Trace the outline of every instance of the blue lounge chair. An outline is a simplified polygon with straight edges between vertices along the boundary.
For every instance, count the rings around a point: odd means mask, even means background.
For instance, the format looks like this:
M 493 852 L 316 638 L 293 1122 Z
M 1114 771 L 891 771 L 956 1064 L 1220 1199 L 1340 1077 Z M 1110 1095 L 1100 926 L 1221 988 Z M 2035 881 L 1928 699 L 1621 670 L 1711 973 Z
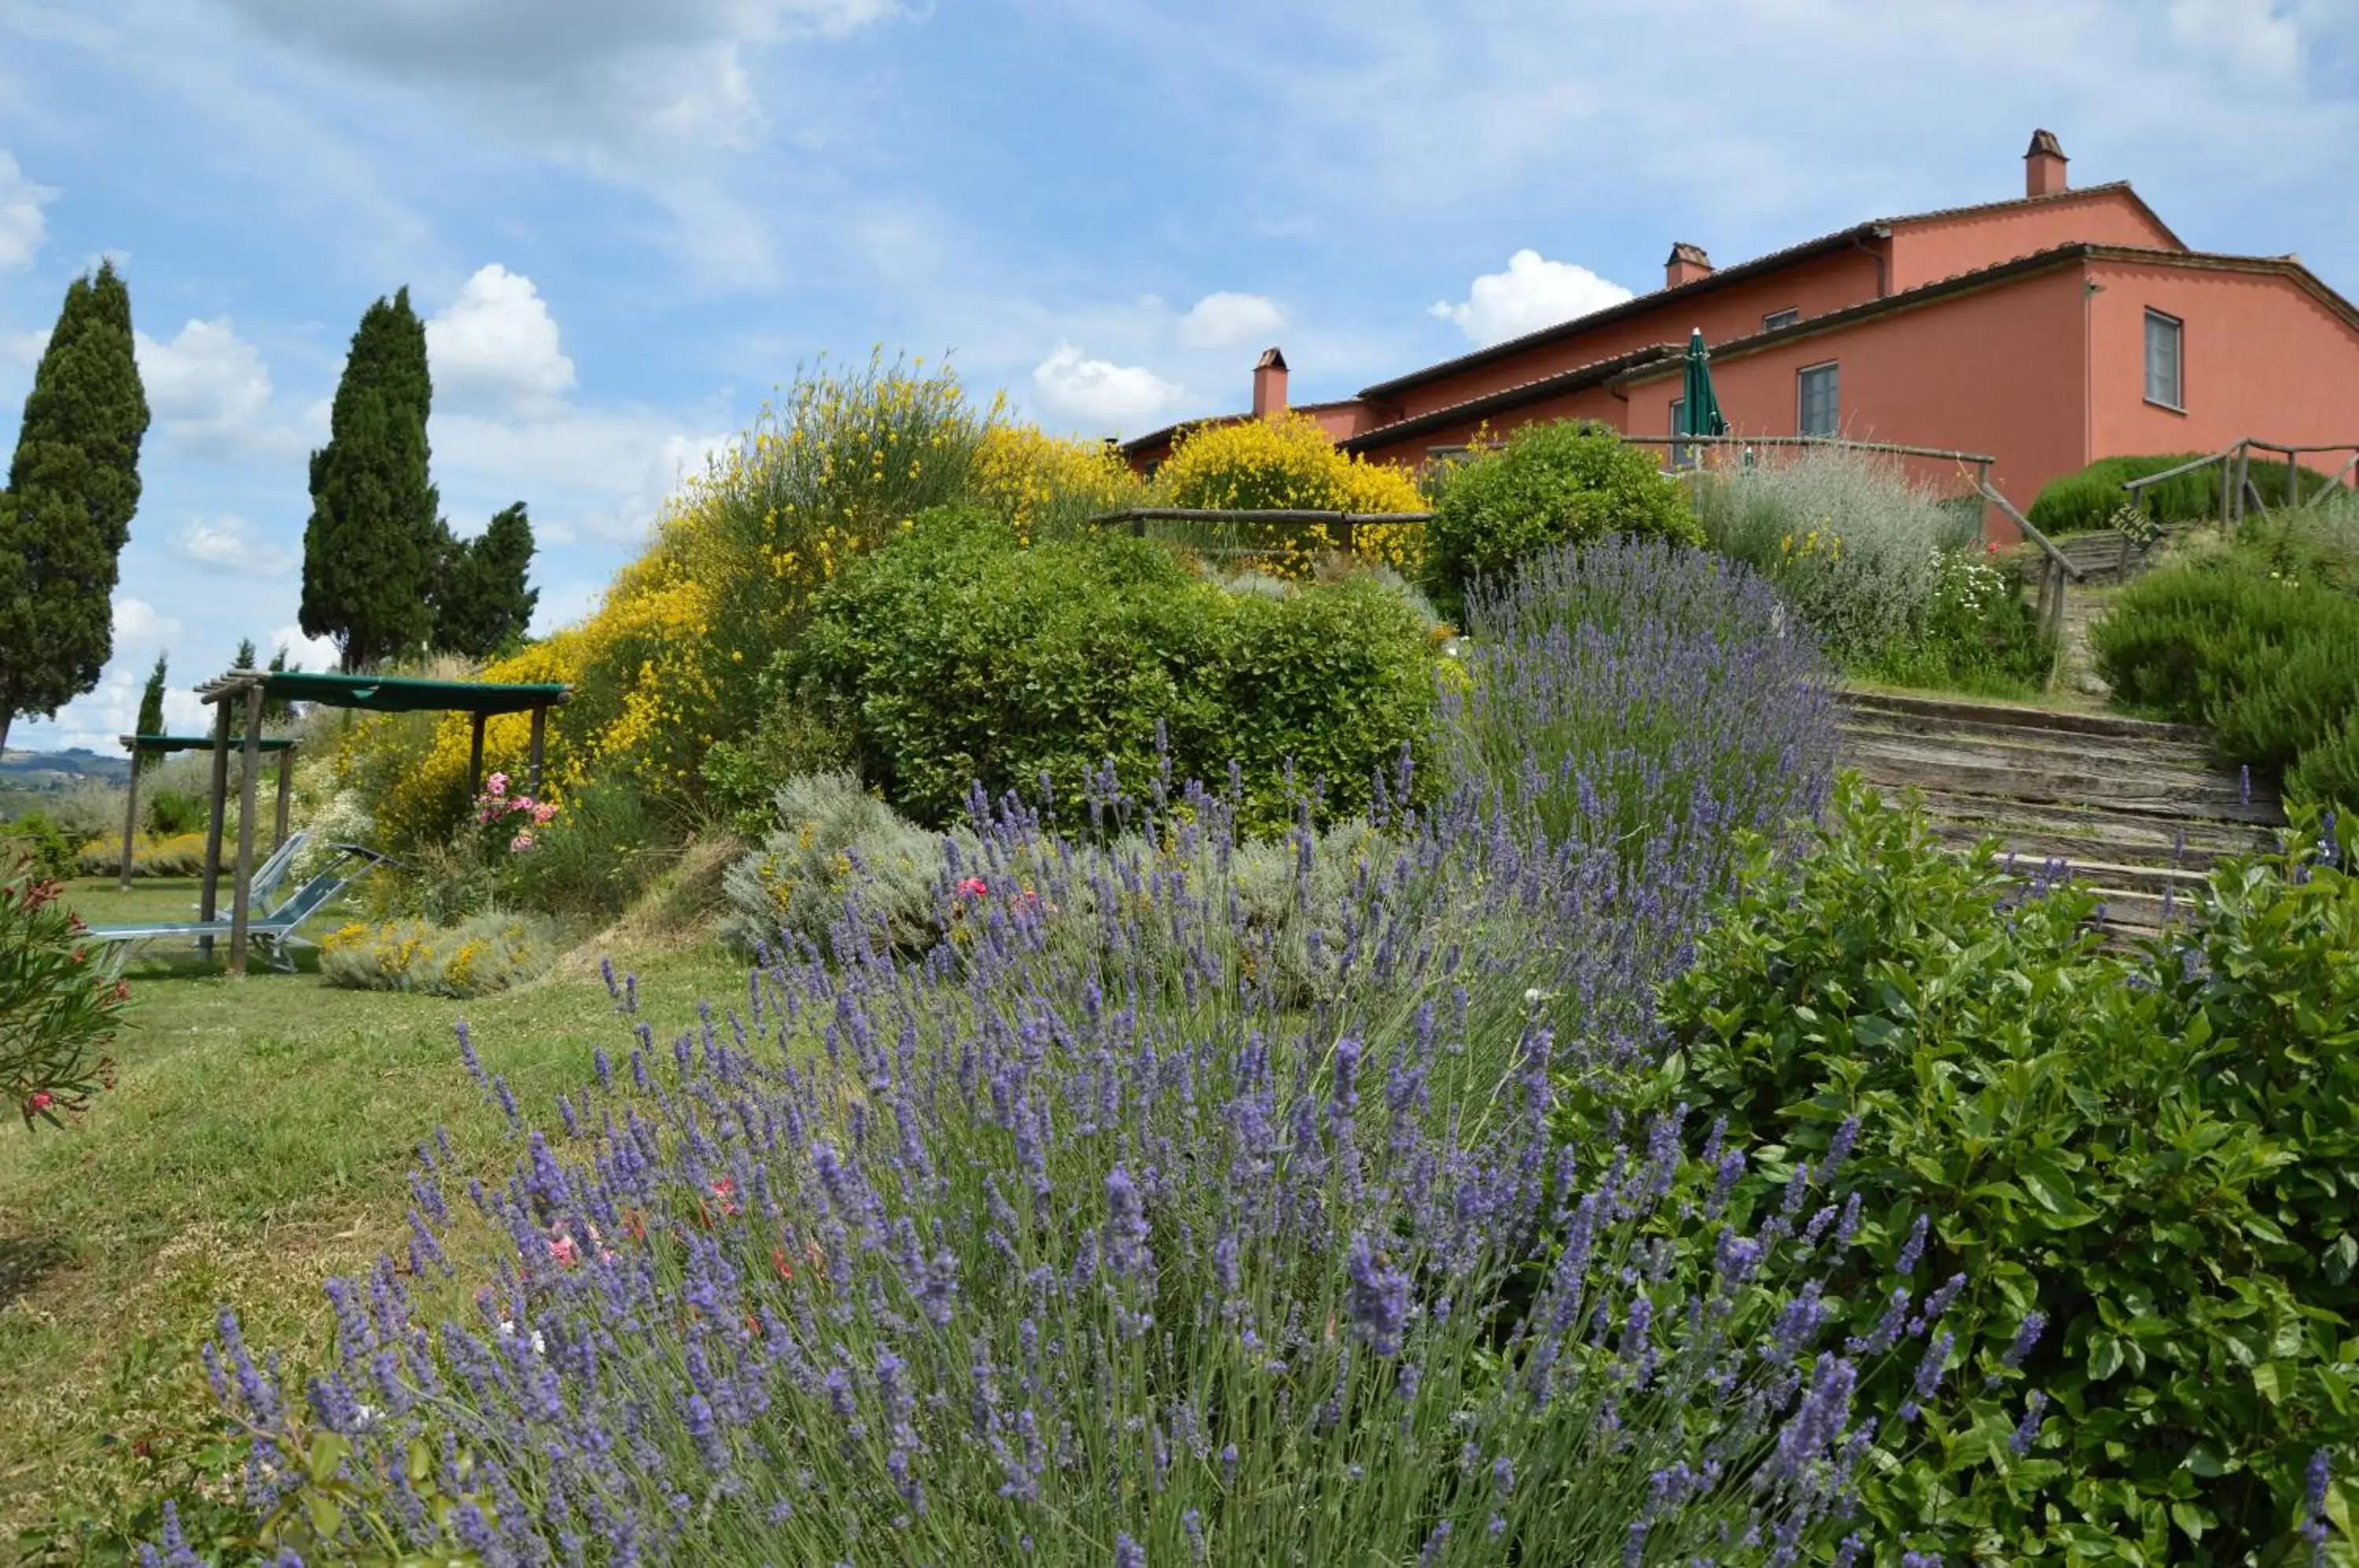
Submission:
M 298 933 L 299 926 L 338 897 L 362 875 L 390 858 L 364 846 L 335 843 L 326 847 L 338 853 L 336 860 L 318 873 L 275 909 L 248 917 L 248 940 L 266 947 L 275 966 L 285 972 L 293 970 L 291 948 L 306 944 Z M 233 933 L 231 918 L 222 915 L 212 920 L 95 926 L 84 934 L 102 942 L 133 944 L 154 941 L 229 939 Z M 349 868 L 346 861 L 354 856 L 363 864 Z
M 297 830 L 280 844 L 255 872 L 249 897 L 251 905 L 258 905 L 269 899 L 286 880 L 296 860 L 309 842 L 311 835 L 308 830 Z

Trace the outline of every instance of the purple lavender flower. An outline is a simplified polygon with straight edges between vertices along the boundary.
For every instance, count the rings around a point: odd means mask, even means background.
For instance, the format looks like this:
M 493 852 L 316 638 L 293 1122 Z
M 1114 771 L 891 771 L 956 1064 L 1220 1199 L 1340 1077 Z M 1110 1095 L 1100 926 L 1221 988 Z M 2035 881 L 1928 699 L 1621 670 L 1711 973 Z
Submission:
M 1347 1261 L 1346 1307 L 1355 1336 L 1381 1356 L 1397 1356 L 1411 1308 L 1409 1276 L 1378 1253 L 1364 1236 L 1353 1240 Z
M 1895 1272 L 1905 1278 L 1912 1274 L 1919 1260 L 1925 1247 L 1929 1229 L 1929 1215 L 1919 1214 L 1895 1263 Z
M 2027 1398 L 2024 1413 L 2009 1440 L 2009 1449 L 2017 1458 L 2027 1454 L 2037 1441 L 2040 1429 L 2042 1413 L 2048 1402 L 2048 1396 L 2035 1389 Z

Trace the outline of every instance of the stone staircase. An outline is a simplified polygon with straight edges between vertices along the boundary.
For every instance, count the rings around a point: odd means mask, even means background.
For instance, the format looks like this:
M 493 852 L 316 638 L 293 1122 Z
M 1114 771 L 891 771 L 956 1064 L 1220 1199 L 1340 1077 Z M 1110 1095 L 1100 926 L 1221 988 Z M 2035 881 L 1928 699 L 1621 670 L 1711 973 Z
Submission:
M 2199 888 L 2215 858 L 2271 845 L 2284 818 L 2274 792 L 2214 762 L 2206 730 L 2101 714 L 2052 711 L 1951 698 L 1848 693 L 1842 720 L 1842 761 L 1889 795 L 1912 787 L 1921 791 L 1931 825 L 1944 841 L 1961 847 L 1995 837 L 2027 873 L 2052 860 L 2065 862 L 2072 877 L 2102 894 L 2108 930 L 2120 941 L 2153 932 Z

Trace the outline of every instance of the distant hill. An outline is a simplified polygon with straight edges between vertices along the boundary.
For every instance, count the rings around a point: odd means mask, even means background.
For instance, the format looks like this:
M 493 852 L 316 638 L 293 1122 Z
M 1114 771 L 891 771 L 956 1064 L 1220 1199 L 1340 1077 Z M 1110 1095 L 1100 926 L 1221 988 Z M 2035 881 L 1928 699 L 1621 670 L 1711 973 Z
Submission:
M 128 757 L 105 756 L 82 748 L 46 753 L 10 749 L 0 753 L 0 784 L 21 789 L 68 788 L 85 780 L 119 784 L 128 778 Z

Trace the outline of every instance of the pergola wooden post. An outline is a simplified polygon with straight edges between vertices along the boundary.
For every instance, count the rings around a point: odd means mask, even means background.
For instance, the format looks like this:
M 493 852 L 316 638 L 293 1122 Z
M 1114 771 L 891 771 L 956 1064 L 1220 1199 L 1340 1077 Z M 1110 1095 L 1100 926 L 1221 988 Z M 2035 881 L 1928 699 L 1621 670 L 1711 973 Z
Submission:
M 205 923 L 216 922 L 227 803 L 232 701 L 243 699 L 245 717 L 242 748 L 241 817 L 234 867 L 236 881 L 228 927 L 231 972 L 245 973 L 253 913 L 251 899 L 258 824 L 258 756 L 267 749 L 283 753 L 277 785 L 277 843 L 283 845 L 288 837 L 292 765 L 283 754 L 295 744 L 288 737 L 262 737 L 262 710 L 267 699 L 383 713 L 426 712 L 466 713 L 471 716 L 470 785 L 480 793 L 486 720 L 501 713 L 531 712 L 531 788 L 538 791 L 545 760 L 547 711 L 571 695 L 567 687 L 558 682 L 489 682 L 439 681 L 408 676 L 236 670 L 198 688 L 201 698 L 215 706 L 211 823 L 201 913 Z M 206 744 L 170 736 L 174 750 Z M 213 948 L 211 935 L 199 939 L 209 955 Z
M 235 882 L 234 889 L 229 967 L 234 975 L 244 976 L 246 966 L 257 800 L 257 787 L 264 694 L 260 682 L 255 682 L 245 687 L 245 716 L 240 789 L 241 819 L 239 825 Z
M 480 712 L 471 714 L 471 740 L 469 768 L 469 798 L 471 801 L 480 798 L 482 791 L 483 766 L 487 715 Z
M 293 748 L 289 746 L 279 750 L 277 780 L 274 850 L 284 844 L 288 835 L 291 798 Z
M 218 882 L 221 870 L 228 778 L 228 748 L 232 717 L 228 704 L 228 691 L 211 699 L 215 706 L 212 766 L 211 777 L 209 824 L 199 913 L 201 922 L 213 921 L 218 911 Z M 213 950 L 212 938 L 206 936 L 200 939 L 201 949 L 209 959 Z
M 131 754 L 131 769 L 126 789 L 126 803 L 118 879 L 118 891 L 128 891 L 130 887 L 141 768 L 141 753 L 136 744 L 136 737 L 124 737 Z

